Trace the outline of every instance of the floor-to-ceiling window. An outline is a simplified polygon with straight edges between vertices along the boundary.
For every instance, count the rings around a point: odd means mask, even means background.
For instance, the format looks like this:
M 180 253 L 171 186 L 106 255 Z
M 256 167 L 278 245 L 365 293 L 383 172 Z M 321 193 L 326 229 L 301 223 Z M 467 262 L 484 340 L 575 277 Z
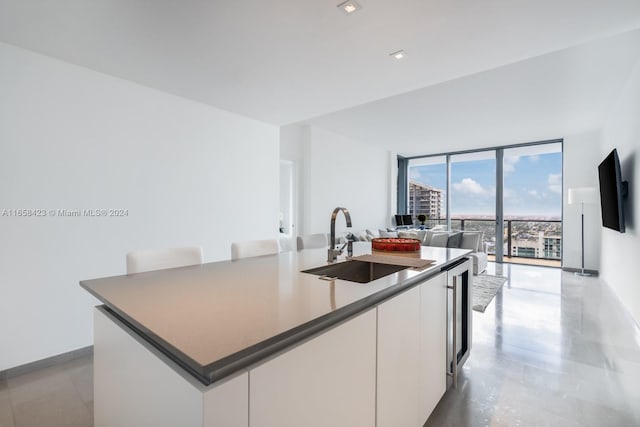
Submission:
M 494 150 L 462 154 L 450 155 L 451 179 L 451 229 L 483 231 L 484 246 L 489 253 L 494 253 L 496 228 L 496 155 Z
M 508 148 L 504 150 L 503 174 L 504 190 L 504 256 L 511 259 L 526 258 L 560 262 L 562 254 L 562 147 L 561 143 Z
M 407 174 L 408 186 L 407 208 L 406 212 L 415 218 L 419 215 L 422 214 L 427 216 L 426 224 L 431 227 L 438 224 L 446 224 L 447 198 L 447 160 L 446 156 L 433 156 L 409 160 L 408 170 Z
M 407 165 L 405 173 L 398 178 L 405 181 L 403 205 L 398 207 L 399 213 L 408 213 L 415 217 L 419 214 L 429 215 L 427 225 L 445 224 L 452 229 L 483 231 L 484 248 L 493 260 L 511 262 L 520 262 L 560 266 L 562 254 L 562 141 L 556 140 L 543 143 L 517 145 L 404 159 Z

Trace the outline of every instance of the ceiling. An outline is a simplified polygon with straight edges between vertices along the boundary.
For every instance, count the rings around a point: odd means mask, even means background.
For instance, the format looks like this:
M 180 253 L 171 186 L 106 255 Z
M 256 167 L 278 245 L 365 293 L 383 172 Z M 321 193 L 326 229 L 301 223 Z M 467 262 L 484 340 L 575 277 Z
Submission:
M 640 67 L 640 29 L 547 54 L 392 97 L 310 119 L 304 122 L 351 138 L 390 149 L 404 156 L 422 155 L 555 139 L 601 129 L 633 70 Z
M 279 126 L 304 120 L 365 139 L 379 133 L 372 127 L 358 131 L 345 125 L 337 116 L 327 114 L 367 103 L 362 110 L 346 110 L 368 127 L 393 105 L 399 110 L 394 120 L 404 111 L 413 119 L 398 122 L 411 131 L 399 140 L 415 142 L 424 120 L 440 120 L 442 115 L 428 98 L 440 96 L 448 112 L 467 111 L 465 120 L 485 122 L 490 112 L 484 108 L 496 99 L 508 106 L 518 99 L 517 77 L 526 78 L 533 84 L 550 83 L 554 92 L 564 84 L 577 84 L 574 78 L 589 64 L 589 53 L 578 48 L 575 63 L 573 51 L 531 60 L 536 71 L 521 69 L 531 58 L 640 28 L 640 2 L 636 0 L 472 0 L 359 0 L 362 10 L 347 16 L 335 7 L 341 0 L 150 1 L 134 0 L 60 0 L 56 1 L 0 0 L 0 41 L 5 42 Z M 570 108 L 582 101 L 578 93 L 567 93 L 563 108 Z M 592 82 L 608 71 L 599 69 L 577 80 Z M 388 54 L 403 48 L 409 56 L 398 62 Z M 538 110 L 540 105 L 553 105 L 553 100 L 540 94 L 539 103 L 528 108 Z M 517 117 L 509 117 L 514 127 L 523 121 L 527 108 Z M 401 94 L 408 94 L 390 99 L 387 107 L 371 102 Z M 409 104 L 419 101 L 427 114 L 420 114 Z M 445 118 L 442 122 L 463 128 L 465 124 Z M 599 114 L 587 108 L 581 120 L 589 120 L 589 114 Z M 408 153 L 416 148 L 408 144 L 399 151 Z M 534 77 L 541 72 L 545 80 L 536 83 Z M 362 117 L 369 110 L 373 115 L 368 121 Z M 483 72 L 507 65 L 493 74 Z M 388 129 L 385 138 L 400 131 Z M 613 61 L 625 61 L 613 52 Z M 552 67 L 556 72 L 547 74 L 545 67 Z M 499 85 L 503 75 L 508 86 Z M 586 99 L 597 103 L 601 96 Z M 471 112 L 471 99 L 478 109 Z M 494 89 L 482 91 L 485 83 Z M 613 91 L 609 86 L 596 91 Z M 563 72 L 553 67 L 566 66 Z

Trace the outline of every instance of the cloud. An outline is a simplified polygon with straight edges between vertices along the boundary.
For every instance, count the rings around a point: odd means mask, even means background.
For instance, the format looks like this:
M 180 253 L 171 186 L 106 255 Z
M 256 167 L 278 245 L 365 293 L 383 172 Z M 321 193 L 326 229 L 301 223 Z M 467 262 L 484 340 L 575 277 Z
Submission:
M 538 190 L 530 190 L 527 192 L 529 196 L 536 197 L 540 196 L 539 195 L 537 191 Z
M 529 162 L 535 164 L 539 162 L 540 158 L 540 156 L 538 155 L 533 155 L 529 156 Z
M 482 187 L 479 183 L 471 178 L 464 178 L 458 183 L 454 183 L 453 186 L 454 190 L 464 194 L 475 195 L 483 195 L 488 194 L 488 191 Z
M 421 177 L 420 171 L 416 168 L 411 168 L 409 169 L 410 175 L 410 179 L 415 180 L 419 180 Z
M 515 172 L 515 165 L 519 162 L 520 158 L 520 156 L 505 156 L 503 159 L 503 171 L 505 174 L 508 173 Z
M 562 175 L 560 174 L 549 174 L 548 177 L 548 189 L 553 192 L 556 193 L 562 193 Z

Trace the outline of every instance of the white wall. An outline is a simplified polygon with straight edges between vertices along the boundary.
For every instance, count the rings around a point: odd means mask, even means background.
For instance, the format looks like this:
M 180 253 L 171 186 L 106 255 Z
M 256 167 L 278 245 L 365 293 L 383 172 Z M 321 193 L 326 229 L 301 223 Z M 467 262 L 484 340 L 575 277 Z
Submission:
M 578 187 L 591 187 L 598 188 L 598 182 L 597 167 L 600 161 L 600 144 L 601 134 L 599 130 L 580 134 L 568 135 L 564 136 L 563 154 L 563 268 L 581 268 L 581 212 L 580 205 L 569 205 L 567 201 L 568 189 Z M 599 204 L 584 205 L 585 223 L 585 270 L 600 270 L 600 248 L 601 244 L 600 233 L 601 216 Z
M 623 180 L 629 181 L 629 196 L 625 204 L 626 226 L 626 234 L 621 234 L 606 228 L 601 228 L 602 247 L 601 251 L 602 279 L 612 287 L 622 302 L 630 312 L 636 323 L 640 327 L 640 266 L 638 262 L 638 253 L 640 253 L 640 187 L 640 62 L 639 62 L 626 85 L 616 106 L 612 111 L 603 132 L 601 155 L 601 160 L 616 147 L 620 160 Z
M 278 128 L 0 43 L 0 209 L 128 209 L 127 217 L 0 217 L 0 317 L 0 370 L 93 344 L 91 307 L 97 302 L 79 287 L 78 280 L 125 273 L 125 253 L 132 249 L 202 244 L 206 261 L 229 259 L 231 241 L 277 237 L 278 211 Z
M 280 159 L 291 161 L 295 163 L 301 163 L 303 158 L 303 143 L 309 139 L 310 126 L 293 124 L 281 127 L 280 130 Z
M 389 152 L 376 147 L 372 147 L 328 131 L 311 126 L 309 138 L 303 142 L 304 170 L 303 210 L 302 227 L 305 234 L 325 232 L 329 232 L 331 213 L 336 206 L 348 207 L 352 219 L 354 232 L 359 232 L 367 228 L 376 229 L 390 224 L 389 208 L 390 204 L 390 171 Z M 344 219 L 341 214 L 336 224 L 336 231 L 346 231 Z

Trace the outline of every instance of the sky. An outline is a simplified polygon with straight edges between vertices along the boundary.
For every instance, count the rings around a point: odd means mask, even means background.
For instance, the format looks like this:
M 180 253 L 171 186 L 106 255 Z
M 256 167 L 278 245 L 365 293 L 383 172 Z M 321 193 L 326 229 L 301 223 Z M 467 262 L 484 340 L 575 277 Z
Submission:
M 520 156 L 509 156 L 505 150 L 504 167 L 504 208 L 505 216 L 511 215 L 554 216 L 561 217 L 562 195 L 562 154 L 558 152 L 543 154 Z M 451 215 L 495 215 L 495 186 L 496 163 L 495 159 L 462 161 L 456 162 L 454 156 L 451 167 L 452 200 Z M 431 165 L 410 167 L 410 179 L 446 191 L 446 167 L 445 163 Z

